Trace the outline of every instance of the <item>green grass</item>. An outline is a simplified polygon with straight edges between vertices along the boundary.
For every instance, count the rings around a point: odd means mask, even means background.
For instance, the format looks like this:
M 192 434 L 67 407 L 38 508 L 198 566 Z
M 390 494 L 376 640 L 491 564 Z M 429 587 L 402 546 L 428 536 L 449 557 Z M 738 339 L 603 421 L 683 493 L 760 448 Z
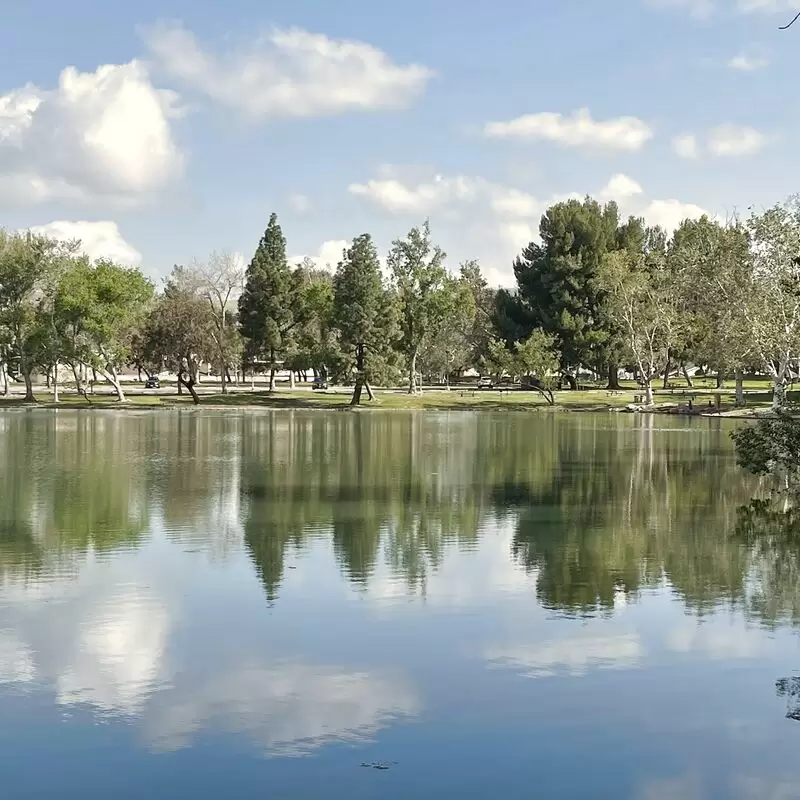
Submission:
M 549 408 L 544 398 L 536 392 L 520 392 L 475 391 L 454 387 L 451 391 L 429 390 L 420 395 L 409 395 L 401 391 L 377 390 L 374 403 L 364 397 L 362 408 L 401 409 L 527 410 Z M 288 390 L 279 388 L 273 394 L 266 391 L 249 391 L 226 394 L 217 393 L 201 395 L 201 407 L 234 408 L 297 408 L 340 409 L 349 408 L 350 394 L 315 392 L 309 389 Z M 655 391 L 656 410 L 687 405 L 691 391 L 695 411 L 715 410 L 715 396 L 720 393 L 722 413 L 736 410 L 732 386 L 719 392 L 713 379 L 700 379 L 690 391 L 677 380 L 671 382 L 677 389 L 673 392 Z M 77 408 L 152 408 L 193 407 L 191 395 L 127 395 L 126 403 L 119 403 L 112 394 L 91 395 L 91 405 L 73 391 L 61 392 L 59 407 Z M 634 398 L 643 392 L 631 382 L 624 382 L 622 391 L 613 394 L 602 388 L 556 392 L 556 408 L 579 410 L 618 409 L 634 403 Z M 747 410 L 760 410 L 769 408 L 771 401 L 770 383 L 764 379 L 746 383 Z M 0 407 L 22 407 L 26 405 L 18 396 L 13 398 L 0 398 Z M 37 393 L 37 401 L 41 407 L 55 407 L 50 393 Z M 789 393 L 789 400 L 800 401 L 800 391 Z M 688 393 L 682 396 L 681 388 Z

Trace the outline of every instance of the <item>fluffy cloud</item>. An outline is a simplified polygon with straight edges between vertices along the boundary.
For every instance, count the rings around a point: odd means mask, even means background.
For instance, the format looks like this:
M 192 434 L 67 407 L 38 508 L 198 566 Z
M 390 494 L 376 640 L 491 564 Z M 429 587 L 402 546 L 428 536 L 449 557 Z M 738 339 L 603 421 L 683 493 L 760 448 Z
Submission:
M 253 118 L 270 117 L 305 117 L 339 114 L 347 111 L 404 108 L 422 93 L 433 73 L 427 67 L 415 64 L 397 65 L 382 51 L 364 42 L 333 39 L 299 29 L 275 29 L 251 45 L 224 56 L 218 56 L 204 50 L 191 32 L 176 24 L 162 24 L 146 32 L 146 43 L 156 63 L 169 74 L 200 91 L 213 101 L 242 112 Z
M 712 155 L 720 157 L 737 157 L 751 155 L 756 153 L 763 149 L 767 142 L 767 137 L 756 129 L 747 126 L 727 125 L 720 125 L 710 132 L 708 142 L 708 149 Z
M 654 134 L 646 123 L 636 117 L 626 116 L 600 121 L 593 120 L 589 110 L 584 108 L 579 110 L 569 117 L 556 113 L 546 112 L 526 115 L 507 121 L 489 122 L 484 129 L 485 135 L 490 138 L 544 140 L 575 148 L 639 151 Z
M 600 200 L 613 200 L 620 201 L 641 194 L 643 190 L 639 183 L 624 174 L 619 173 L 612 176 L 607 185 L 600 191 Z
M 655 200 L 651 202 L 640 212 L 650 225 L 659 225 L 669 232 L 677 228 L 684 219 L 697 219 L 703 216 L 714 218 L 715 215 L 697 205 L 672 199 L 666 200 Z
M 686 134 L 675 137 L 672 141 L 673 150 L 680 158 L 691 159 L 697 158 L 703 151 L 713 156 L 725 158 L 750 156 L 760 151 L 769 143 L 768 137 L 761 132 L 751 127 L 728 124 L 724 124 L 713 128 L 707 135 L 705 141 L 702 145 L 695 134 Z
M 156 191 L 182 168 L 182 157 L 174 141 L 170 121 L 177 114 L 174 94 L 154 87 L 143 64 L 134 61 L 124 65 L 106 65 L 86 74 L 68 66 L 61 74 L 57 87 L 51 91 L 28 86 L 0 97 L 0 187 L 6 203 L 14 206 L 54 200 L 85 201 L 99 197 L 132 200 Z
M 744 54 L 740 54 L 735 56 L 728 61 L 728 67 L 734 70 L 750 72 L 758 70 L 767 66 L 769 62 L 766 58 L 761 57 L 749 56 Z
M 34 226 L 30 229 L 35 233 L 63 240 L 81 240 L 81 250 L 93 259 L 106 258 L 123 265 L 135 265 L 141 263 L 141 254 L 123 238 L 116 223 L 112 221 L 55 221 L 44 225 Z
M 520 249 L 538 237 L 540 216 L 552 204 L 573 199 L 582 200 L 584 195 L 576 192 L 536 196 L 518 188 L 499 185 L 477 176 L 452 176 L 436 175 L 427 179 L 416 175 L 411 179 L 401 168 L 384 166 L 380 177 L 348 187 L 350 192 L 394 215 L 417 217 L 430 214 L 439 230 L 443 230 L 442 243 L 448 252 L 469 247 L 471 256 L 480 258 L 487 276 L 494 285 L 511 285 L 510 265 Z M 644 199 L 644 190 L 638 182 L 624 174 L 618 173 L 592 194 L 602 201 L 616 200 L 623 215 L 631 214 L 644 217 L 649 224 L 659 224 L 671 232 L 685 218 L 697 218 L 709 212 L 697 205 L 673 199 Z M 448 233 L 459 243 L 457 248 L 450 248 L 447 243 Z
M 342 258 L 343 251 L 351 244 L 345 240 L 328 240 L 323 243 L 314 255 L 305 254 L 292 256 L 288 259 L 291 264 L 300 263 L 304 261 L 310 261 L 319 269 L 334 269 L 338 263 Z
M 409 185 L 397 178 L 373 179 L 365 183 L 354 183 L 347 187 L 351 194 L 365 198 L 389 212 L 395 214 L 425 215 L 452 203 L 467 200 L 474 196 L 476 189 L 476 180 L 463 176 L 447 177 L 435 174 L 432 179 Z

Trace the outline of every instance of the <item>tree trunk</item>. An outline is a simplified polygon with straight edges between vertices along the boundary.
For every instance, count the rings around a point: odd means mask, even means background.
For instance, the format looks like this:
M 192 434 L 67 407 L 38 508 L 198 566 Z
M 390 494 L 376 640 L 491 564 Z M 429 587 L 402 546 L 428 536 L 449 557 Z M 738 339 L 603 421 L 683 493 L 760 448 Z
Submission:
M 59 403 L 60 400 L 59 395 L 59 381 L 58 370 L 59 366 L 57 361 L 53 366 L 53 376 L 52 380 L 53 396 L 53 403 Z
M 575 391 L 577 390 L 578 386 L 577 380 L 575 376 L 568 372 L 565 369 L 562 373 L 562 377 L 566 380 L 569 386 L 570 390 Z
M 21 369 L 24 378 L 26 391 L 24 400 L 27 402 L 37 402 L 33 392 L 33 388 L 31 376 L 31 369 L 26 365 L 25 369 Z
M 269 392 L 275 392 L 275 369 L 273 365 L 270 369 L 269 380 Z
M 671 369 L 671 358 L 669 354 L 668 354 L 663 376 L 663 382 L 662 386 L 665 391 L 669 388 L 669 381 Z
M 607 389 L 612 390 L 620 390 L 621 388 L 619 381 L 619 364 L 615 361 L 611 361 L 608 365 L 608 378 Z
M 645 386 L 645 401 L 647 406 L 654 406 L 654 398 L 652 386 L 652 381 L 648 380 Z
M 81 373 L 78 366 L 74 363 L 71 363 L 71 367 L 76 385 L 76 390 L 79 395 L 84 397 L 87 403 L 91 405 L 91 400 L 84 386 L 83 388 Z
M 409 380 L 408 393 L 413 395 L 416 391 L 416 374 L 417 352 L 415 349 L 411 356 L 409 370 Z
M 2 396 L 7 397 L 9 394 L 9 383 L 7 369 L 5 362 L 0 362 L 0 385 L 2 385 Z
M 356 376 L 356 380 L 352 397 L 350 403 L 351 406 L 356 406 L 360 405 L 363 385 L 363 375 L 360 373 Z
M 786 401 L 786 387 L 783 379 L 776 376 L 773 381 L 772 411 L 776 412 L 782 409 Z
M 48 367 L 46 371 L 46 376 L 45 374 L 46 382 L 46 389 L 50 390 L 51 386 L 51 367 Z
M 742 371 L 737 369 L 735 375 L 735 402 L 737 406 L 742 406 L 745 404 L 744 395 L 744 380 Z
M 200 405 L 200 399 L 195 389 L 195 380 L 191 375 L 191 368 L 188 372 L 190 377 L 187 381 L 183 377 L 183 371 L 181 370 L 178 375 L 179 388 L 182 382 L 189 392 L 195 405 Z
M 721 368 L 717 373 L 716 378 L 716 389 L 720 389 L 724 388 L 725 382 L 725 376 L 724 372 Z
M 687 383 L 688 388 L 693 388 L 693 378 L 689 375 L 688 370 L 685 364 L 681 364 L 681 370 Z
M 289 374 L 290 389 L 295 389 L 296 381 L 295 373 L 294 370 L 290 369 Z
M 368 397 L 370 401 L 375 401 L 375 396 L 371 387 L 368 380 L 364 379 L 364 387 L 367 393 Z

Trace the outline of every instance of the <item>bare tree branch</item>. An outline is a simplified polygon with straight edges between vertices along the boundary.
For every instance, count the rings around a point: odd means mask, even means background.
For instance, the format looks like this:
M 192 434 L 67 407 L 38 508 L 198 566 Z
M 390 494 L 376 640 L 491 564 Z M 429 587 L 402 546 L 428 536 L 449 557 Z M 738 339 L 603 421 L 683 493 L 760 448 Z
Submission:
M 798 12 L 794 17 L 787 25 L 783 26 L 779 26 L 779 30 L 785 30 L 792 26 L 800 17 L 800 12 Z

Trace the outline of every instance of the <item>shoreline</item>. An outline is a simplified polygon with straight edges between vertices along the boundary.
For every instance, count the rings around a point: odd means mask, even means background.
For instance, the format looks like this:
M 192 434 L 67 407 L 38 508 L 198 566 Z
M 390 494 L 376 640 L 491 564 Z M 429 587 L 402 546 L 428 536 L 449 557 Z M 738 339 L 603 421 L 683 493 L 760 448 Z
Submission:
M 469 412 L 488 412 L 605 413 L 640 414 L 689 418 L 754 419 L 770 412 L 769 407 L 752 407 L 748 409 L 723 409 L 719 411 L 683 411 L 673 404 L 650 407 L 638 406 L 631 404 L 617 405 L 598 403 L 562 403 L 551 406 L 544 403 L 511 401 L 459 403 L 436 402 L 434 397 L 427 403 L 423 402 L 424 397 L 413 398 L 403 395 L 404 400 L 420 400 L 418 404 L 394 405 L 380 402 L 374 403 L 368 401 L 358 406 L 351 406 L 347 401 L 339 403 L 300 398 L 262 397 L 261 401 L 241 402 L 212 402 L 195 404 L 190 401 L 169 399 L 165 401 L 159 397 L 145 396 L 149 402 L 127 400 L 120 402 L 104 395 L 89 404 L 70 395 L 69 400 L 57 402 L 43 400 L 31 403 L 13 399 L 0 398 L 0 410 L 32 411 L 37 410 L 117 411 L 121 412 L 144 411 L 213 411 L 218 412 L 287 410 L 343 412 L 412 411 L 440 413 L 444 411 Z

